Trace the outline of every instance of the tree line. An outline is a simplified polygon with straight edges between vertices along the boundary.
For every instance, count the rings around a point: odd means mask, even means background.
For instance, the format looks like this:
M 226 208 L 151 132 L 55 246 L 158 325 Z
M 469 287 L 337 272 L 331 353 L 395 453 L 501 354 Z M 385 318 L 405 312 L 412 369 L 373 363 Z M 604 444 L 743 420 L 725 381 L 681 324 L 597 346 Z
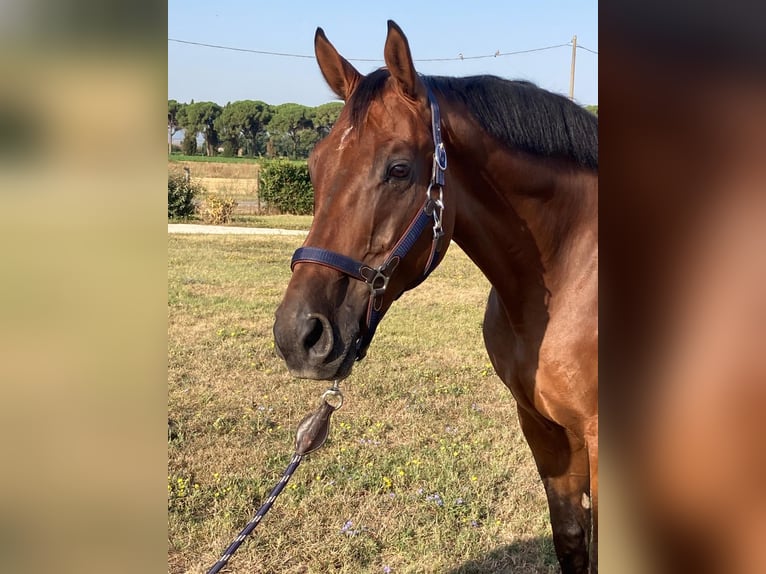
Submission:
M 168 99 L 168 129 L 171 136 L 183 128 L 185 134 L 180 148 L 187 155 L 194 155 L 201 152 L 209 156 L 221 155 L 228 156 L 275 157 L 306 158 L 316 142 L 328 134 L 343 107 L 343 102 L 331 102 L 315 107 L 310 107 L 294 103 L 287 103 L 274 106 L 261 101 L 248 100 L 229 102 L 224 107 L 210 101 L 183 103 Z M 204 141 L 202 150 L 198 150 L 197 134 L 202 134 Z M 598 105 L 584 106 L 592 113 L 598 116 Z
M 331 102 L 315 107 L 289 103 L 274 106 L 258 100 L 247 100 L 230 102 L 223 106 L 208 101 L 184 103 L 168 99 L 168 130 L 171 137 L 180 130 L 184 130 L 184 138 L 181 145 L 182 152 L 188 155 L 194 155 L 201 152 L 208 155 L 306 158 L 316 142 L 329 133 L 343 106 L 343 102 Z M 198 150 L 197 137 L 201 133 L 204 139 L 202 149 Z

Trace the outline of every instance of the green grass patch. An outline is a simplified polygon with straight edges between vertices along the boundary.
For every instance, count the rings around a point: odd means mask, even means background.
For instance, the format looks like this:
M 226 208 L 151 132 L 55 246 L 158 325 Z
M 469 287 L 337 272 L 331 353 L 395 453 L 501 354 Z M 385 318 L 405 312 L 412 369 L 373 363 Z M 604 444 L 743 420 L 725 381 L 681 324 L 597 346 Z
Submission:
M 326 447 L 307 457 L 265 520 L 231 560 L 231 572 L 352 573 L 422 573 L 557 572 L 544 493 L 529 450 L 518 426 L 513 398 L 489 366 L 482 342 L 481 323 L 489 285 L 474 265 L 454 244 L 445 260 L 424 285 L 401 297 L 381 324 L 368 356 L 342 385 L 347 402 L 336 412 Z M 293 451 L 295 427 L 305 414 L 314 409 L 327 383 L 293 379 L 275 353 L 271 331 L 275 312 L 290 278 L 289 260 L 303 238 L 258 236 L 168 236 L 168 391 L 169 395 L 168 472 L 169 573 L 205 572 L 249 519 L 281 475 Z

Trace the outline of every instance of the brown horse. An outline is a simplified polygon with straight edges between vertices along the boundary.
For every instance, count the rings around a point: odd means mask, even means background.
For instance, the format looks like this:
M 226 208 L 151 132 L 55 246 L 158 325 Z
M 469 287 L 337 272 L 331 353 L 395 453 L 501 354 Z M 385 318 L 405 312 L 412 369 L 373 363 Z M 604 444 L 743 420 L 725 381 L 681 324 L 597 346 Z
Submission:
M 484 319 L 484 338 L 494 369 L 516 398 L 521 426 L 534 455 L 547 494 L 555 547 L 563 573 L 596 571 L 598 414 L 597 381 L 597 220 L 598 164 L 597 119 L 570 101 L 525 82 L 512 82 L 493 77 L 448 78 L 417 75 L 407 40 L 399 27 L 389 20 L 385 51 L 386 67 L 364 76 L 336 51 L 319 28 L 314 39 L 318 64 L 331 89 L 346 103 L 331 133 L 316 146 L 309 161 L 315 193 L 314 221 L 303 247 L 293 256 L 293 275 L 275 318 L 274 332 L 277 349 L 294 376 L 327 380 L 344 378 L 365 354 L 380 320 L 398 295 L 420 283 L 440 261 L 453 238 L 493 284 Z

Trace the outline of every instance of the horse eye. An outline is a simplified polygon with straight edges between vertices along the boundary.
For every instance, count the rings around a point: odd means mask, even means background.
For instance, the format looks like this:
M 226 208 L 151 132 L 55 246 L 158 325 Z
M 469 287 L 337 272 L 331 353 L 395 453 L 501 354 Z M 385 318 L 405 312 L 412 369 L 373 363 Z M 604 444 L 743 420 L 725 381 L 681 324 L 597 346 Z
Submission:
M 410 172 L 410 165 L 403 163 L 393 164 L 389 169 L 388 174 L 388 178 L 399 179 L 403 179 L 409 176 Z

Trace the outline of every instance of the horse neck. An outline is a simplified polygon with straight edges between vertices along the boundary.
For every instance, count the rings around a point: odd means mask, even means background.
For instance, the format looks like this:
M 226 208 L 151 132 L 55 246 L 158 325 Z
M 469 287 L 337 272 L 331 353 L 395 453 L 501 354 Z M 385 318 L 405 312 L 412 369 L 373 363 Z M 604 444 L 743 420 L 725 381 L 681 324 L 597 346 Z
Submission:
M 453 239 L 482 270 L 506 304 L 513 300 L 522 301 L 534 293 L 536 298 L 543 291 L 551 291 L 568 281 L 577 280 L 573 275 L 593 266 L 597 255 L 597 173 L 510 150 L 499 144 L 462 114 L 459 118 L 452 117 L 447 120 L 446 136 L 449 156 L 448 185 L 455 185 L 456 217 Z

